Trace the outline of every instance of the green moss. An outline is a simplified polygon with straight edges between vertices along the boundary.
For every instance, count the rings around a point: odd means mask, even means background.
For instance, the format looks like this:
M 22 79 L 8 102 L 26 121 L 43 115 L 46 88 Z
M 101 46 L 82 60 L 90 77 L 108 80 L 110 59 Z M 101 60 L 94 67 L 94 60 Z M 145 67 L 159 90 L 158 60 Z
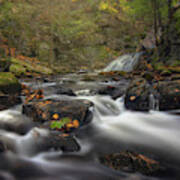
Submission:
M 26 67 L 25 69 L 22 65 L 18 64 L 12 64 L 9 69 L 9 71 L 16 75 L 17 76 L 25 75 L 26 71 Z
M 19 92 L 21 89 L 21 85 L 18 81 L 18 80 L 12 73 L 8 72 L 0 72 L 0 90 L 1 92 L 11 94 Z
M 49 68 L 43 65 L 40 65 L 43 63 L 39 64 L 40 63 L 36 62 L 33 63 L 27 60 L 28 61 L 24 60 L 24 61 L 14 58 L 13 59 L 12 57 L 11 62 L 17 66 L 18 64 L 18 67 L 24 67 L 25 70 L 29 72 L 34 72 L 36 73 L 49 75 L 53 74 L 53 73 L 52 69 Z M 21 70 L 23 70 L 22 68 Z

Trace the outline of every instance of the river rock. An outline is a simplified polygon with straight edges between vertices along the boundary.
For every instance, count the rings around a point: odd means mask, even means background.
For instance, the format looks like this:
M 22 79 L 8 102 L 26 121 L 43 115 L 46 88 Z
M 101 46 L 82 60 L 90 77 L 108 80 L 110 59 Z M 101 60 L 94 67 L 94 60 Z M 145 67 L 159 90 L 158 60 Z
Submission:
M 21 85 L 18 81 L 18 80 L 12 73 L 6 72 L 0 72 L 0 92 L 1 92 L 5 94 L 20 94 L 21 90 Z
M 120 97 L 125 94 L 125 92 L 127 88 L 127 86 L 123 85 L 125 86 L 113 86 L 109 85 L 105 87 L 99 89 L 97 93 L 103 95 L 108 95 L 112 97 L 114 99 L 118 99 L 116 98 Z
M 125 151 L 121 151 L 123 152 L 107 155 L 105 156 L 100 158 L 100 162 L 106 166 L 107 166 L 116 170 L 117 170 L 134 173 L 138 172 L 145 175 L 160 175 L 165 169 L 166 168 L 162 167 L 160 163 L 141 154 L 140 154 L 133 152 Z
M 4 110 L 9 108 L 13 106 L 21 103 L 22 102 L 20 97 L 16 95 L 0 95 L 0 110 Z
M 4 141 L 0 141 L 0 153 L 2 153 L 6 151 L 7 149 L 6 145 L 2 142 Z
M 93 103 L 89 101 L 85 100 L 55 100 L 49 99 L 47 100 L 43 100 L 36 102 L 30 102 L 26 104 L 23 105 L 23 113 L 30 117 L 32 117 L 34 121 L 42 123 L 49 123 L 55 120 L 61 121 L 61 119 L 65 118 L 69 118 L 69 119 L 78 121 L 79 125 L 80 126 L 81 126 L 89 122 L 92 118 L 92 113 L 90 109 L 93 105 Z M 56 117 L 53 116 L 56 115 Z
M 174 81 L 166 81 L 158 82 L 157 87 L 156 87 L 159 94 L 159 109 L 162 110 L 167 110 L 180 109 L 180 80 L 176 80 Z
M 57 86 L 59 87 L 55 87 L 57 88 L 56 93 L 57 94 L 62 94 L 72 96 L 76 96 L 76 95 L 73 91 L 72 89 L 65 87 L 61 86 Z
M 149 99 L 151 92 L 150 87 L 146 80 L 143 78 L 137 78 L 139 79 L 132 80 L 132 81 L 129 86 L 126 92 L 125 97 L 125 106 L 127 109 L 139 111 L 148 111 L 150 108 L 150 97 Z
M 72 152 L 79 151 L 80 149 L 80 147 L 73 135 L 68 134 L 64 134 L 60 132 L 54 131 L 50 131 L 46 129 L 42 128 L 38 128 L 36 127 L 32 129 L 21 142 L 22 148 L 24 147 L 29 148 L 25 151 L 30 155 L 34 155 L 37 153 L 38 153 L 51 150 L 55 151 L 59 151 L 60 150 L 64 152 Z
M 64 137 L 62 134 L 60 135 L 56 133 L 51 133 L 47 140 L 45 141 L 46 143 L 46 145 L 48 149 L 61 150 L 64 152 L 73 152 L 78 151 L 80 150 L 80 146 L 79 145 L 75 139 L 72 135 L 66 135 L 68 136 L 64 135 Z
M 19 97 L 21 90 L 21 85 L 18 81 L 18 80 L 12 73 L 6 72 L 0 72 L 0 110 L 8 109 L 9 108 L 13 106 L 21 103 L 21 98 Z

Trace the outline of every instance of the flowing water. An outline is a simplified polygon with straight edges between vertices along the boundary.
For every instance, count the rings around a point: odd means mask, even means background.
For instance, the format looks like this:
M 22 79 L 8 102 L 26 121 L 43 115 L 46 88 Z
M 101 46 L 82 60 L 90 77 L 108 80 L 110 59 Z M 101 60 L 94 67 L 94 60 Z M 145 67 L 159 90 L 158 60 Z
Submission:
M 10 151 L 0 155 L 1 162 L 0 165 L 0 179 L 7 179 L 12 180 L 16 179 L 37 180 L 109 180 L 131 179 L 133 180 L 156 179 L 161 179 L 161 178 L 148 177 L 138 174 L 130 174 L 116 171 L 103 166 L 98 162 L 98 157 L 108 153 L 119 152 L 122 150 L 130 150 L 150 154 L 159 158 L 159 160 L 168 164 L 172 168 L 173 174 L 162 178 L 162 179 L 179 179 L 180 177 L 179 169 L 180 159 L 180 116 L 174 114 L 169 112 L 161 112 L 157 111 L 157 103 L 153 97 L 150 97 L 152 101 L 152 109 L 149 113 L 133 112 L 124 108 L 124 101 L 123 96 L 116 100 L 111 99 L 111 97 L 91 94 L 87 87 L 93 86 L 95 89 L 98 83 L 77 82 L 72 84 L 77 87 L 81 86 L 83 88 L 75 88 L 77 97 L 70 97 L 76 99 L 86 99 L 92 101 L 95 105 L 93 112 L 94 117 L 91 123 L 81 128 L 76 134 L 76 139 L 82 148 L 79 152 L 67 153 L 52 150 L 48 151 L 41 151 L 35 147 L 41 143 L 42 139 L 50 134 L 47 130 L 34 127 L 31 123 L 30 119 L 21 114 L 22 109 L 21 104 L 11 109 L 0 112 L 0 124 L 2 128 L 8 126 L 10 130 L 0 130 L 0 138 L 7 142 Z M 56 82 L 40 84 L 34 83 L 28 84 L 37 88 L 45 88 L 46 97 L 65 99 L 69 97 L 55 94 L 53 88 L 56 89 L 56 85 L 62 82 L 56 78 Z M 70 84 L 71 78 L 66 77 L 64 80 Z M 21 128 L 23 123 L 28 127 L 23 130 Z M 12 130 L 16 128 L 16 133 Z
M 103 71 L 105 72 L 116 71 L 120 71 L 131 72 L 135 67 L 138 63 L 140 58 L 143 53 L 142 52 L 138 52 L 136 53 L 126 54 L 119 57 L 115 60 L 110 63 Z

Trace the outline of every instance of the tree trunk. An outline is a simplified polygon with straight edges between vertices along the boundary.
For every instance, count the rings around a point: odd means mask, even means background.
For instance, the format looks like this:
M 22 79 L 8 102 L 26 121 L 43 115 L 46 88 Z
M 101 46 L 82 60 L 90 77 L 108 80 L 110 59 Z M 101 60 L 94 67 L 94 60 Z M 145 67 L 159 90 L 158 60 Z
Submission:
M 154 31 L 154 35 L 156 46 L 158 46 L 158 14 L 157 11 L 158 11 L 157 7 L 158 9 L 157 4 L 157 0 L 152 0 L 153 14 L 153 21 Z

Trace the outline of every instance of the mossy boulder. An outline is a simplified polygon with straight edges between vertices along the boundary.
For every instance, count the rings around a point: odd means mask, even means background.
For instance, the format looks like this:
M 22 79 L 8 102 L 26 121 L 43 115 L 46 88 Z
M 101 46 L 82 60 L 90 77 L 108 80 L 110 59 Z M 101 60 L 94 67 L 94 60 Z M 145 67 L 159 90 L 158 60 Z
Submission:
M 88 123 L 92 120 L 93 115 L 90 109 L 93 107 L 93 103 L 89 101 L 85 100 L 61 100 L 47 99 L 49 100 L 36 101 L 27 103 L 23 105 L 23 113 L 28 116 L 33 118 L 34 121 L 40 123 L 41 127 L 42 125 L 46 128 L 56 129 L 61 131 L 69 131 L 72 129 L 68 127 L 66 125 L 70 123 L 71 124 L 78 121 L 78 124 L 76 128 L 77 128 L 84 125 Z M 74 129 L 75 126 L 70 126 Z M 62 124 L 62 127 L 58 127 L 61 126 Z
M 0 92 L 4 93 L 5 94 L 13 94 L 20 93 L 21 89 L 21 85 L 18 80 L 12 73 L 8 72 L 0 72 Z
M 52 69 L 51 69 L 47 67 L 42 63 L 38 61 L 31 61 L 27 59 L 23 60 L 18 59 L 14 58 L 11 58 L 11 63 L 14 65 L 10 68 L 13 69 L 13 73 L 15 72 L 16 75 L 18 68 L 21 72 L 22 73 L 29 72 L 33 72 L 35 73 L 49 75 L 53 74 L 53 73 Z
M 9 71 L 16 75 L 17 76 L 25 75 L 26 71 L 26 67 L 25 69 L 22 65 L 18 64 L 12 64 L 9 69 Z

